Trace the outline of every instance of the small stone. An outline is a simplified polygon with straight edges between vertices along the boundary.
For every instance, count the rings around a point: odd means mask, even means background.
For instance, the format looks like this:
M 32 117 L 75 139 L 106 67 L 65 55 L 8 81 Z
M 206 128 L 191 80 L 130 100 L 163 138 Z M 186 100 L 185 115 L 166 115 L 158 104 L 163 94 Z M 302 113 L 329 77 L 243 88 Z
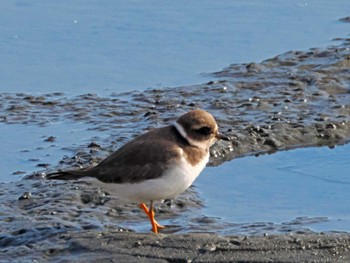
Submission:
M 144 117 L 146 117 L 157 114 L 155 111 L 150 111 L 146 112 L 143 116 Z
M 142 246 L 142 242 L 141 241 L 137 241 L 136 243 L 135 241 L 134 247 L 138 247 Z
M 32 196 L 30 192 L 25 192 L 22 194 L 23 195 L 19 197 L 18 200 L 27 200 L 32 198 Z
M 41 160 L 36 158 L 35 158 L 31 158 L 27 160 L 31 162 L 37 162 Z
M 192 102 L 187 105 L 190 107 L 194 107 L 196 105 L 195 102 Z
M 272 138 L 269 138 L 265 139 L 265 140 L 263 144 L 274 148 L 277 148 L 281 146 L 281 143 L 276 140 Z
M 46 168 L 50 166 L 50 164 L 44 163 L 41 163 L 37 164 L 37 167 L 41 167 Z
M 52 136 L 47 137 L 44 141 L 47 142 L 52 142 L 56 141 L 56 137 Z
M 343 22 L 350 22 L 350 16 L 345 17 L 338 19 Z
M 88 146 L 88 148 L 100 148 L 102 147 L 98 144 L 94 142 L 91 142 Z
M 336 129 L 336 125 L 332 123 L 330 123 L 326 125 L 326 128 L 329 129 L 334 129 L 335 130 Z
M 252 73 L 256 73 L 261 71 L 261 70 L 257 64 L 253 62 L 254 63 L 250 63 L 246 65 L 246 68 L 247 72 Z
M 24 174 L 26 172 L 22 171 L 16 171 L 11 174 L 16 175 Z

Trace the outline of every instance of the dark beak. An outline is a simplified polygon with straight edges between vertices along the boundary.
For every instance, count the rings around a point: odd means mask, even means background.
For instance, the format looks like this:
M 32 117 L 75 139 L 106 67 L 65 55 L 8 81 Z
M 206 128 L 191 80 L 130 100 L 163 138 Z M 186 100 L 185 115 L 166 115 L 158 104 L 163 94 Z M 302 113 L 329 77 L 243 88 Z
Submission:
M 228 137 L 219 133 L 216 134 L 216 139 L 221 140 L 229 141 L 232 140 Z

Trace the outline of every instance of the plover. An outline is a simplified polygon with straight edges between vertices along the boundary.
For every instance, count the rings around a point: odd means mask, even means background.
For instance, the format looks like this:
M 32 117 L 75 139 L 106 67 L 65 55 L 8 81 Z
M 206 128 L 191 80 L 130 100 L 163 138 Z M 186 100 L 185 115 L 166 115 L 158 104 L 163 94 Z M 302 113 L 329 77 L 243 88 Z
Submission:
M 158 234 L 158 229 L 164 228 L 154 218 L 154 202 L 172 198 L 186 190 L 194 181 L 209 161 L 209 149 L 218 139 L 229 140 L 229 138 L 219 133 L 217 124 L 213 116 L 204 110 L 196 109 L 181 116 L 171 125 L 154 129 L 144 134 L 139 136 L 127 143 L 96 166 L 91 168 L 80 170 L 62 171 L 46 175 L 48 179 L 71 180 L 81 179 L 92 181 L 106 190 L 111 194 L 127 202 L 137 203 L 146 214 L 151 222 L 153 232 Z M 149 208 L 144 204 L 150 202 Z

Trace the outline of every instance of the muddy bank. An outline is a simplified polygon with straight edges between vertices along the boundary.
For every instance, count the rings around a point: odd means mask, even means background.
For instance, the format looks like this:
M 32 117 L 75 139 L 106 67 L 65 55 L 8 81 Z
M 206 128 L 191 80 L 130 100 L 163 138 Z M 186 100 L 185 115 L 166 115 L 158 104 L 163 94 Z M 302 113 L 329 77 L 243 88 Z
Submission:
M 42 165 L 39 171 L 28 180 L 12 183 L 2 184 L 0 192 L 1 219 L 0 247 L 2 260 L 19 259 L 27 260 L 76 261 L 95 259 L 121 261 L 125 260 L 164 261 L 228 261 L 232 259 L 266 261 L 276 260 L 299 261 L 314 259 L 318 261 L 347 261 L 349 254 L 349 234 L 317 234 L 291 223 L 281 227 L 277 233 L 286 235 L 253 237 L 217 236 L 213 234 L 187 234 L 195 232 L 205 232 L 227 227 L 226 223 L 202 215 L 200 209 L 203 203 L 194 188 L 182 195 L 177 199 L 161 205 L 157 212 L 159 219 L 171 219 L 168 230 L 158 237 L 133 232 L 148 232 L 149 228 L 137 229 L 138 224 L 146 219 L 134 205 L 119 204 L 117 200 L 111 200 L 107 193 L 83 184 L 46 181 L 43 173 L 54 170 L 94 165 L 111 152 L 133 137 L 151 128 L 171 123 L 182 113 L 197 107 L 208 110 L 217 118 L 222 132 L 234 139 L 229 143 L 221 142 L 213 146 L 211 164 L 216 165 L 233 158 L 300 147 L 326 145 L 331 147 L 348 141 L 350 137 L 350 39 L 343 39 L 343 43 L 328 48 L 289 52 L 260 63 L 236 64 L 213 74 L 213 81 L 202 85 L 174 88 L 165 88 L 100 97 L 91 93 L 71 98 L 59 93 L 36 96 L 29 94 L 0 94 L 0 122 L 7 124 L 27 124 L 45 126 L 55 122 L 79 122 L 97 134 L 88 144 L 71 147 L 72 154 L 55 163 Z M 46 139 L 58 149 L 63 146 L 56 142 L 56 138 L 53 134 Z M 268 224 L 259 234 L 268 232 Z M 249 228 L 253 230 L 260 226 L 252 224 Z
M 39 180 L 24 180 L 16 183 L 2 184 L 0 192 L 1 199 L 0 208 L 1 213 L 0 254 L 0 262 L 111 262 L 230 262 L 234 261 L 251 262 L 308 262 L 312 261 L 323 262 L 348 262 L 350 258 L 350 233 L 314 233 L 306 229 L 298 228 L 297 220 L 281 227 L 278 235 L 217 235 L 215 230 L 225 226 L 204 215 L 200 218 L 194 218 L 193 214 L 203 206 L 190 198 L 197 195 L 192 189 L 172 202 L 166 202 L 157 208 L 158 218 L 186 217 L 188 221 L 183 220 L 184 224 L 167 225 L 167 229 L 157 236 L 149 231 L 149 224 L 142 232 L 123 227 L 127 221 L 142 225 L 144 218 L 140 210 L 132 204 L 127 205 L 118 203 L 118 200 L 112 200 L 102 192 L 80 183 L 69 184 L 62 182 Z M 254 229 L 260 226 L 253 225 L 244 227 Z M 268 227 L 273 228 L 273 225 L 266 225 L 265 231 L 268 232 Z
M 342 233 L 314 233 L 298 225 L 298 219 L 278 228 L 270 224 L 243 225 L 242 229 L 255 230 L 260 227 L 268 234 L 269 229 L 279 232 L 279 235 L 261 234 L 257 236 L 244 234 L 224 236 L 215 234 L 222 228 L 229 227 L 204 215 L 198 216 L 202 203 L 192 199 L 197 193 L 191 189 L 172 202 L 168 201 L 158 207 L 156 212 L 159 219 L 182 217 L 182 224 L 167 225 L 167 229 L 157 236 L 150 232 L 149 222 L 143 230 L 135 232 L 132 228 L 145 221 L 144 214 L 133 204 L 121 204 L 116 200 L 110 200 L 109 196 L 98 190 L 81 183 L 68 183 L 42 180 L 24 180 L 16 183 L 2 184 L 0 192 L 1 199 L 0 208 L 1 213 L 0 254 L 0 262 L 112 262 L 225 262 L 240 261 L 249 262 L 253 261 L 264 262 L 278 261 L 289 262 L 313 261 L 322 262 L 347 262 L 350 258 L 350 234 Z M 126 222 L 133 222 L 125 229 Z
M 350 41 L 346 38 L 342 44 L 322 49 L 313 48 L 307 51 L 291 51 L 260 63 L 234 64 L 220 72 L 213 74 L 213 81 L 202 85 L 131 92 L 122 94 L 113 94 L 109 97 L 102 97 L 92 94 L 87 94 L 75 97 L 67 97 L 59 93 L 36 96 L 28 94 L 0 94 L 0 122 L 8 124 L 30 124 L 42 126 L 57 122 L 76 122 L 88 125 L 87 129 L 96 131 L 96 135 L 103 135 L 103 137 L 90 138 L 92 143 L 72 148 L 76 155 L 75 160 L 62 159 L 58 166 L 54 165 L 51 169 L 94 165 L 107 155 L 135 136 L 151 128 L 166 125 L 172 122 L 182 113 L 195 108 L 203 108 L 212 113 L 218 120 L 221 130 L 233 139 L 232 143 L 222 142 L 213 147 L 211 163 L 216 164 L 237 157 L 264 152 L 269 152 L 298 147 L 326 145 L 330 146 L 347 141 L 350 134 L 349 122 L 350 110 L 349 99 Z
M 68 262 L 196 262 L 348 262 L 350 258 L 350 236 L 345 234 L 332 234 L 292 235 L 259 237 L 255 236 L 248 237 L 236 236 L 225 237 L 212 234 L 162 235 L 129 233 L 111 231 L 97 232 L 89 230 L 80 233 L 67 233 L 51 237 L 52 244 L 48 247 L 44 244 L 49 241 L 42 241 L 27 247 L 11 251 L 7 255 L 1 254 L 0 259 L 8 261 L 9 257 L 18 261 L 29 258 L 26 255 L 28 250 L 33 250 L 30 257 L 31 261 Z

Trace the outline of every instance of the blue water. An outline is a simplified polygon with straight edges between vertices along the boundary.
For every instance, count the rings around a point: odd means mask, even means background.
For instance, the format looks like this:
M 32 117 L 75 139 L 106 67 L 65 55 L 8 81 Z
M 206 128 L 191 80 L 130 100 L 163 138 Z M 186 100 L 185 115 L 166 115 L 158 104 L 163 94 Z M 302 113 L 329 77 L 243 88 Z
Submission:
M 304 50 L 309 48 L 330 45 L 334 37 L 345 37 L 349 32 L 349 24 L 337 20 L 349 15 L 350 1 L 346 0 L 325 1 L 313 0 L 306 1 L 278 0 L 195 1 L 125 1 L 103 0 L 50 1 L 2 0 L 0 4 L 0 84 L 0 92 L 14 92 L 45 93 L 58 91 L 73 95 L 91 92 L 102 95 L 129 90 L 202 83 L 208 80 L 200 74 L 217 71 L 232 63 L 260 61 L 290 50 Z
M 4 136 L 1 140 L 2 148 L 0 163 L 0 182 L 11 182 L 20 180 L 22 177 L 36 171 L 45 169 L 36 165 L 43 164 L 57 165 L 64 155 L 70 156 L 74 156 L 74 152 L 70 150 L 74 147 L 90 143 L 89 139 L 95 136 L 97 132 L 86 130 L 87 127 L 78 123 L 53 123 L 44 127 L 40 127 L 33 125 L 10 124 L 12 125 L 0 124 L 0 134 Z M 46 139 L 52 135 L 56 138 L 54 142 L 47 142 Z M 17 172 L 23 172 L 23 174 L 12 174 Z
M 235 223 L 264 222 L 270 222 L 282 224 L 293 220 L 298 217 L 318 218 L 325 217 L 326 219 L 310 225 L 311 229 L 317 231 L 350 231 L 350 212 L 349 208 L 350 192 L 350 143 L 343 146 L 338 146 L 333 149 L 325 147 L 320 148 L 314 147 L 281 152 L 270 155 L 265 155 L 257 157 L 247 157 L 230 161 L 218 167 L 208 167 L 196 181 L 197 189 L 205 200 L 204 214 L 215 217 L 219 217 L 225 221 Z

